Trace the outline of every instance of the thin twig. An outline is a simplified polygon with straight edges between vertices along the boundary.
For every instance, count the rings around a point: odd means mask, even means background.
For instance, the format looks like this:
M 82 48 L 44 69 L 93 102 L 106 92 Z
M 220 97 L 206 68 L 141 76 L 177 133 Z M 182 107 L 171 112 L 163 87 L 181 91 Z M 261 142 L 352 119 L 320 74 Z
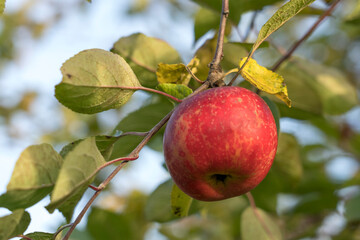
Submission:
M 256 217 L 257 218 L 264 229 L 266 233 L 267 233 L 270 239 L 274 240 L 274 237 L 272 233 L 266 224 L 263 218 L 262 217 L 259 213 L 256 206 L 254 199 L 251 193 L 249 191 L 246 195 L 250 203 L 252 209 Z
M 194 74 L 188 66 L 185 66 L 185 67 L 188 72 L 192 77 L 193 79 L 199 83 L 203 83 L 204 81 L 201 80 L 194 75 Z
M 276 71 L 284 61 L 288 59 L 299 46 L 310 36 L 319 25 L 327 16 L 331 14 L 335 7 L 341 0 L 338 0 L 334 1 L 327 11 L 323 13 L 315 23 L 308 31 L 303 37 L 293 44 L 293 45 L 281 59 L 272 67 L 272 71 Z

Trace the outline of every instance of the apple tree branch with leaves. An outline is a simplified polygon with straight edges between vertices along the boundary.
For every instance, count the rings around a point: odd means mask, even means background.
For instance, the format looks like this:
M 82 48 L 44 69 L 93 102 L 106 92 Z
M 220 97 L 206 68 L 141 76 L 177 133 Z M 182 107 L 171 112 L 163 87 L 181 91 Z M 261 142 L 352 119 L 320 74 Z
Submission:
M 214 237 L 208 239 L 274 239 L 296 239 L 313 234 L 327 215 L 323 212 L 317 215 L 309 210 L 306 204 L 320 205 L 322 211 L 324 199 L 332 198 L 334 192 L 342 187 L 337 185 L 319 192 L 304 183 L 315 185 L 326 178 L 310 171 L 313 163 L 302 163 L 299 144 L 294 136 L 280 131 L 280 117 L 285 117 L 319 122 L 329 116 L 343 114 L 358 105 L 357 91 L 348 82 L 315 76 L 312 67 L 325 74 L 328 68 L 315 63 L 311 66 L 303 59 L 291 56 L 305 42 L 324 19 L 332 15 L 340 0 L 329 1 L 327 9 L 318 14 L 317 20 L 301 38 L 295 41 L 287 51 L 282 51 L 276 46 L 272 48 L 280 52 L 281 58 L 275 59 L 272 68 L 261 66 L 253 57 L 258 48 L 270 48 L 273 44 L 271 35 L 303 11 L 309 11 L 314 0 L 291 0 L 278 5 L 276 1 L 239 1 L 231 0 L 215 1 L 193 0 L 200 6 L 199 15 L 216 19 L 218 32 L 199 48 L 189 63 L 183 63 L 178 52 L 164 41 L 138 33 L 118 39 L 110 50 L 96 49 L 85 50 L 68 59 L 61 67 L 62 80 L 55 88 L 55 96 L 61 104 L 77 113 L 92 114 L 120 108 L 128 102 L 135 91 L 145 91 L 150 94 L 149 103 L 122 119 L 114 129 L 113 134 L 92 136 L 69 143 L 59 153 L 49 144 L 32 145 L 25 149 L 18 159 L 6 192 L 0 196 L 0 206 L 12 210 L 11 214 L 0 218 L 0 240 L 5 240 L 17 237 L 34 240 L 71 239 L 78 225 L 90 209 L 87 226 L 93 239 L 142 239 L 151 222 L 161 223 L 159 232 L 169 239 L 190 239 L 192 226 Z M 138 159 L 141 151 L 145 146 L 159 139 L 163 144 L 166 167 L 172 178 L 162 184 L 145 200 L 137 195 L 132 196 L 122 214 L 95 207 L 93 203 L 125 166 Z M 67 221 L 53 233 L 36 232 L 24 234 L 31 220 L 27 209 L 49 195 L 51 202 L 45 207 L 49 213 L 60 211 Z M 229 29 L 236 29 L 242 14 L 249 11 L 255 11 L 248 32 L 256 31 L 253 27 L 259 10 L 268 5 L 274 5 L 278 8 L 257 33 L 257 39 L 252 43 L 229 41 Z M 304 211 L 293 208 L 294 216 L 278 214 L 276 208 L 277 196 L 286 193 L 302 196 L 299 205 Z M 74 210 L 88 188 L 94 191 L 79 214 L 74 217 Z M 215 221 L 211 216 L 215 212 L 218 216 L 231 219 L 231 224 L 210 227 Z M 355 202 L 360 197 L 356 196 L 345 203 L 357 212 L 351 221 L 360 219 L 359 209 Z M 100 171 L 111 166 L 112 170 L 101 182 L 96 181 Z M 314 93 L 321 103 L 317 106 L 305 97 Z M 196 26 L 210 23 L 206 21 L 195 25 L 195 37 L 199 38 L 207 32 L 196 31 Z M 332 200 L 325 203 L 325 210 L 337 208 Z M 177 237 L 171 226 L 184 232 L 184 238 Z M 360 228 L 348 232 L 359 237 Z M 114 222 L 122 226 L 107 229 Z M 335 89 L 330 85 L 332 80 L 339 87 Z M 303 92 L 292 95 L 298 87 Z M 138 212 L 135 204 L 142 204 Z M 303 216 L 294 215 L 298 210 Z

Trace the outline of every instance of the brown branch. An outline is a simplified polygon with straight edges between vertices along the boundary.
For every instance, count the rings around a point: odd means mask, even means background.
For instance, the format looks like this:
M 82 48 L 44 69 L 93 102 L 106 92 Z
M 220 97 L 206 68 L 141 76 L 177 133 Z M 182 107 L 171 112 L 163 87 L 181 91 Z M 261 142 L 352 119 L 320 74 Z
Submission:
M 222 12 L 220 20 L 220 25 L 218 35 L 217 44 L 213 60 L 212 61 L 209 65 L 210 67 L 209 73 L 207 79 L 207 81 L 209 81 L 211 86 L 222 85 L 224 84 L 220 84 L 220 80 L 221 82 L 223 77 L 222 69 L 220 65 L 223 55 L 223 48 L 225 33 L 226 22 L 229 14 L 229 0 L 223 0 L 222 3 Z
M 262 217 L 259 213 L 256 206 L 254 199 L 251 193 L 249 191 L 246 195 L 250 203 L 252 209 L 256 217 L 257 218 L 264 229 L 266 233 L 267 233 L 270 239 L 274 240 L 274 237 L 272 233 L 266 224 L 263 218 Z
M 284 61 L 291 57 L 291 56 L 296 49 L 309 37 L 324 19 L 328 16 L 329 16 L 336 6 L 341 0 L 337 0 L 335 1 L 334 1 L 327 11 L 323 13 L 315 23 L 308 31 L 304 36 L 292 45 L 292 46 L 282 58 L 272 67 L 272 71 L 276 71 Z

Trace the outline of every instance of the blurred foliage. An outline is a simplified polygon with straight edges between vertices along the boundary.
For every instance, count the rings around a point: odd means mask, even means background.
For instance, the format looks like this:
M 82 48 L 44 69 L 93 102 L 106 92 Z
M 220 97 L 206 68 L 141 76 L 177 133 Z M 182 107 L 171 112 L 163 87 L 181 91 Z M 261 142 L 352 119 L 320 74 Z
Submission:
M 293 107 L 289 108 L 272 96 L 265 94 L 268 104 L 280 114 L 279 148 L 273 166 L 266 178 L 252 192 L 256 205 L 276 239 L 293 239 L 326 237 L 339 240 L 360 239 L 360 111 L 359 103 L 360 71 L 358 64 L 360 60 L 360 0 L 347 0 L 342 2 L 323 26 L 295 52 L 295 56 L 289 59 L 277 72 L 284 77 Z M 104 195 L 90 211 L 85 229 L 75 231 L 71 239 L 129 239 L 145 239 L 155 232 L 166 239 L 263 239 L 264 229 L 260 226 L 247 198 L 242 196 L 218 202 L 202 202 L 193 200 L 187 217 L 179 218 L 171 212 L 171 202 L 172 180 L 160 184 L 150 195 L 135 190 L 127 195 L 118 196 L 110 188 L 105 190 Z M 22 54 L 18 37 L 22 31 L 30 33 L 28 41 L 39 41 L 45 32 L 66 16 L 66 10 L 70 8 L 81 8 L 85 1 L 62 4 L 55 1 L 25 1 L 17 11 L 5 11 L 1 18 L 0 39 L 0 71 Z M 173 14 L 194 20 L 194 40 L 200 46 L 193 51 L 200 62 L 196 69 L 196 76 L 202 80 L 206 79 L 209 70 L 208 65 L 212 58 L 216 47 L 216 23 L 220 13 L 219 0 L 206 1 L 198 0 L 184 3 L 178 0 L 137 0 L 130 3 L 126 13 L 133 18 L 138 17 L 146 21 L 146 13 L 158 4 L 165 4 Z M 131 102 L 113 112 L 118 122 L 110 136 L 96 137 L 96 144 L 105 160 L 126 156 L 141 140 L 141 136 L 127 136 L 118 138 L 119 134 L 130 131 L 147 131 L 173 108 L 174 103 L 149 93 L 143 101 Z M 237 42 L 244 39 L 243 32 L 255 32 L 261 28 L 259 22 L 270 17 L 283 1 L 230 0 L 230 12 L 231 26 L 227 26 L 222 65 L 225 72 L 237 67 L 242 57 L 246 57 L 256 39 L 250 34 L 247 43 Z M 142 83 L 154 89 L 158 84 L 155 72 L 159 63 L 182 64 L 181 55 L 167 43 L 141 34 L 121 37 L 111 50 L 124 57 Z M 261 65 L 269 67 L 277 61 L 288 47 L 294 43 L 314 19 L 326 9 L 322 4 L 314 4 L 282 27 L 260 46 L 254 57 Z M 92 135 L 106 134 L 104 124 L 98 116 L 81 115 L 60 107 L 63 116 L 61 128 L 45 133 L 42 140 L 59 146 Z M 18 102 L 11 106 L 0 104 L 0 123 L 10 129 L 13 116 L 20 112 L 30 113 L 37 97 L 36 92 L 25 92 Z M 28 224 L 28 214 L 22 210 L 17 210 L 4 218 L 19 222 L 20 228 L 1 236 L 11 237 L 19 234 Z M 46 20 L 40 21 L 31 18 L 29 12 L 38 4 L 49 4 L 54 11 Z M 162 152 L 162 129 L 148 144 L 154 150 Z M 257 11 L 257 20 L 253 29 L 245 25 L 246 13 Z M 74 192 L 65 196 L 75 197 L 71 204 L 71 213 L 64 211 L 68 221 L 80 197 Z M 239 78 L 236 83 L 253 91 L 253 87 Z M 329 220 L 334 214 L 341 219 L 341 224 Z M 188 86 L 194 89 L 199 85 L 191 80 Z M 81 182 L 84 188 L 91 173 Z M 123 115 L 123 110 L 130 106 L 132 110 Z M 342 170 L 349 160 L 352 167 Z M 66 159 L 67 148 L 61 156 Z M 292 127 L 282 127 L 290 122 Z M 317 143 L 312 140 L 321 138 Z M 334 169 L 340 176 L 333 174 Z

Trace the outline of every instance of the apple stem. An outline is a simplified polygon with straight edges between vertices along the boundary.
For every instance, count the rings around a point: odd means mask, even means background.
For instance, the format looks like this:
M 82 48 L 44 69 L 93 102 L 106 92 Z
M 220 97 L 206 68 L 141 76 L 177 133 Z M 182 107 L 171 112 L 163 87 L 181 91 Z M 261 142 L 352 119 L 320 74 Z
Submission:
M 251 207 L 256 217 L 259 221 L 262 226 L 268 235 L 270 239 L 274 240 L 274 237 L 272 233 L 266 224 L 264 220 L 257 210 L 257 205 L 256 207 L 255 201 L 251 193 L 249 191 L 246 195 L 249 201 Z

